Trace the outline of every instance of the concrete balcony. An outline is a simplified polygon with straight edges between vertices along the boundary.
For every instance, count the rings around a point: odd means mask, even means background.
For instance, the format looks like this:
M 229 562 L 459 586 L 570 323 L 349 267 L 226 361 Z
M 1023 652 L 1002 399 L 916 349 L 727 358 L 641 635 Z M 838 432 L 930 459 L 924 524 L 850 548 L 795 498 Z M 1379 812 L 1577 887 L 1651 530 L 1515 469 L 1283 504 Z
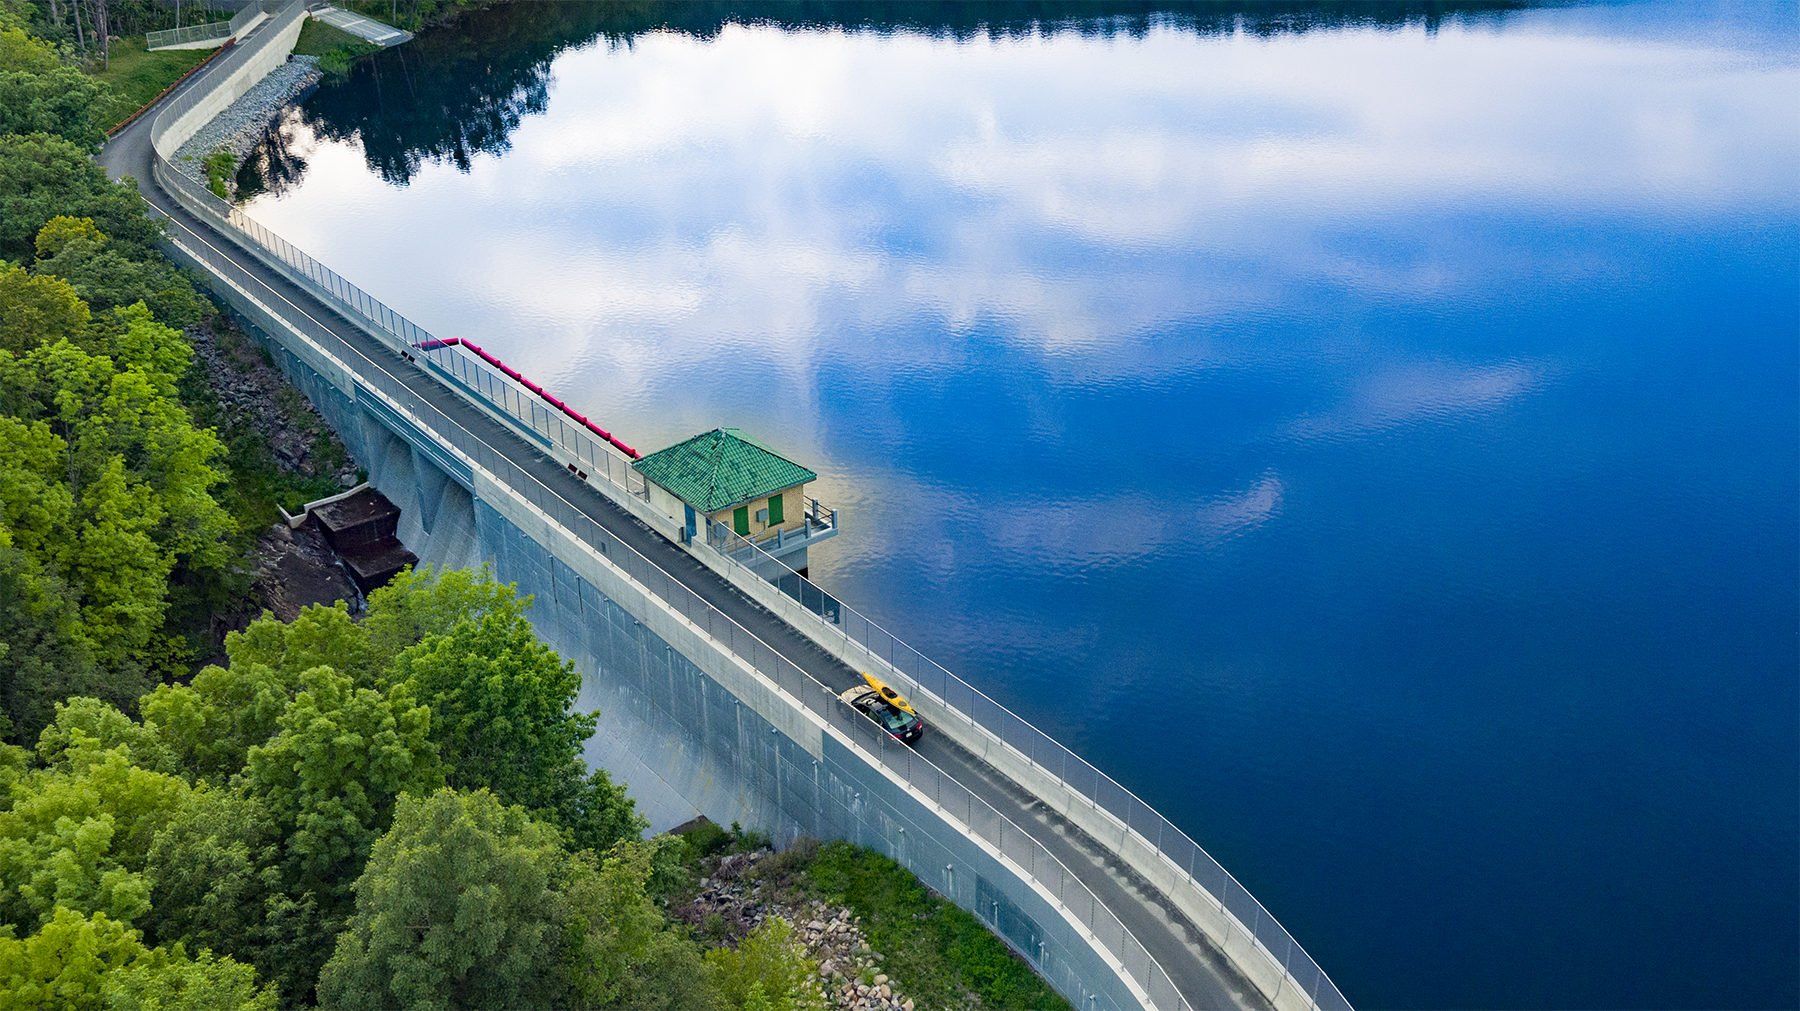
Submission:
M 746 537 L 735 534 L 724 524 L 712 524 L 708 539 L 710 546 L 744 564 L 768 579 L 777 580 L 785 568 L 805 573 L 807 566 L 807 548 L 837 535 L 840 529 L 838 510 L 808 495 L 803 515 L 804 523 L 798 528 L 781 528 L 758 536 Z

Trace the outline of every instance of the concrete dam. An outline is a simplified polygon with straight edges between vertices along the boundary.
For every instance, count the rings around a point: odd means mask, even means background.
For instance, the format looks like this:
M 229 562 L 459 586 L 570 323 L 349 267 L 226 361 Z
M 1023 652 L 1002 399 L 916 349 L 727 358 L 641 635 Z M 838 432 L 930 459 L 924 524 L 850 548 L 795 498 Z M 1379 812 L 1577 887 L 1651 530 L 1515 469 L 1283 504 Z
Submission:
M 400 539 L 426 563 L 457 568 L 484 564 L 537 599 L 531 615 L 539 634 L 583 673 L 582 704 L 603 712 L 587 758 L 623 780 L 659 829 L 698 814 L 755 828 L 784 843 L 802 836 L 846 839 L 892 856 L 936 891 L 977 915 L 1079 1009 L 1350 1008 L 1331 980 L 1253 896 L 1178 828 L 1113 780 L 803 576 L 806 541 L 837 533 L 837 515 L 802 496 L 797 519 L 766 541 L 751 541 L 744 526 L 673 509 L 660 485 L 646 481 L 635 450 L 474 345 L 434 337 L 213 194 L 169 162 L 180 145 L 289 56 L 308 13 L 304 2 L 273 4 L 196 72 L 108 142 L 101 158 L 113 176 L 131 178 L 167 227 L 167 248 L 242 319 L 367 467 L 371 483 L 401 508 Z M 870 672 L 908 695 L 931 731 L 912 748 L 837 697 Z

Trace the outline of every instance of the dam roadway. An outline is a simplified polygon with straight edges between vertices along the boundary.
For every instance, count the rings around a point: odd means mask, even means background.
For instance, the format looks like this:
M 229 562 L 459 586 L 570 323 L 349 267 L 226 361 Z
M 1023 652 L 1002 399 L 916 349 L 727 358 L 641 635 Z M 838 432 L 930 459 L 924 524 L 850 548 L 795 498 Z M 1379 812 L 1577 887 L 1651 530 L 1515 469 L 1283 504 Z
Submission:
M 686 549 L 657 533 L 496 417 L 372 335 L 364 327 L 251 252 L 247 238 L 191 211 L 157 181 L 152 133 L 158 119 L 153 108 L 108 141 L 99 159 L 112 177 L 135 179 L 143 196 L 167 223 L 167 240 L 215 275 L 205 279 L 244 291 L 277 313 L 282 321 L 350 365 L 360 383 L 402 402 L 420 399 L 585 516 L 815 680 L 838 691 L 861 682 L 860 673 L 789 622 L 756 602 Z M 917 747 L 919 754 L 1040 843 L 1111 912 L 1167 975 L 1186 1004 L 1194 1008 L 1267 1008 L 1271 1004 L 1167 897 L 1125 861 L 1020 784 L 941 733 L 928 731 Z M 240 53 L 229 48 L 163 99 L 158 107 L 178 101 L 188 90 L 208 88 L 208 77 L 232 73 Z M 248 49 L 275 21 L 256 27 L 235 50 Z

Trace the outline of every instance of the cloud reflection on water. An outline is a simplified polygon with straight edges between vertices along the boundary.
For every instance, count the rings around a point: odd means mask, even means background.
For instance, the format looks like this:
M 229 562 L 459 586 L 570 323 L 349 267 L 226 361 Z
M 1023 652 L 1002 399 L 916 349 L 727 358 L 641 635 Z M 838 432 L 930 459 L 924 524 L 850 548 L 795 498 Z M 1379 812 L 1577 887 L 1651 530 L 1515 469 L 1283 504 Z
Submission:
M 1603 3 L 1403 27 L 1256 33 L 946 38 L 739 25 L 557 52 L 534 4 L 479 15 L 540 45 L 507 54 L 490 90 L 486 50 L 419 41 L 384 57 L 390 100 L 345 86 L 325 144 L 294 128 L 305 177 L 251 212 L 434 331 L 478 337 L 635 442 L 652 448 L 718 423 L 743 425 L 820 470 L 819 496 L 844 509 L 847 531 L 813 558 L 822 582 L 1094 757 L 1203 838 L 1370 1002 L 1412 1007 L 1792 1004 L 1791 990 L 1754 983 L 1791 968 L 1793 918 L 1765 868 L 1792 820 L 1791 724 L 1767 698 L 1793 669 L 1794 259 L 1800 129 L 1790 3 L 1778 45 L 1710 9 Z M 457 62 L 469 116 L 408 118 L 435 71 Z M 1519 896 L 1599 897 L 1547 916 Z M 1732 928 L 1692 934 L 1694 907 Z M 400 81 L 413 51 L 439 60 Z M 1653 798 L 1622 816 L 1620 793 Z

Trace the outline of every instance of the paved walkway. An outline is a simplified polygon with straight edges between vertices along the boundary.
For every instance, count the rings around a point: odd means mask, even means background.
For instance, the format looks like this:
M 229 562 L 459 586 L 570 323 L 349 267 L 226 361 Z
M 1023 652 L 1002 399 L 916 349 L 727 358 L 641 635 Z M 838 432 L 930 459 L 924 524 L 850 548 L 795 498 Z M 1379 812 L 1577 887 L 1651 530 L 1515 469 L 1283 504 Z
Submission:
M 368 42 L 385 48 L 398 45 L 413 38 L 412 34 L 359 14 L 329 6 L 309 9 L 309 16 Z
M 167 218 L 170 241 L 229 261 L 220 274 L 282 312 L 288 322 L 357 370 L 360 382 L 402 400 L 422 399 L 566 501 L 817 680 L 839 690 L 863 682 L 859 673 L 822 649 L 806 635 L 751 600 L 685 550 L 657 534 L 511 430 L 242 248 L 237 238 L 192 215 L 153 181 L 150 130 L 154 114 L 142 117 L 107 143 L 99 159 L 113 177 L 135 177 L 146 199 Z M 1041 843 L 1112 911 L 1166 971 L 1189 1004 L 1196 1009 L 1263 1009 L 1268 1005 L 1165 897 L 1093 839 L 999 772 L 940 735 L 926 735 L 918 751 Z M 183 86 L 192 87 L 229 61 L 219 61 Z

